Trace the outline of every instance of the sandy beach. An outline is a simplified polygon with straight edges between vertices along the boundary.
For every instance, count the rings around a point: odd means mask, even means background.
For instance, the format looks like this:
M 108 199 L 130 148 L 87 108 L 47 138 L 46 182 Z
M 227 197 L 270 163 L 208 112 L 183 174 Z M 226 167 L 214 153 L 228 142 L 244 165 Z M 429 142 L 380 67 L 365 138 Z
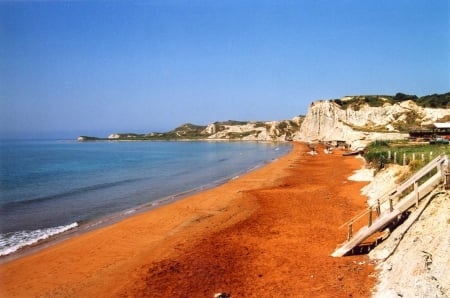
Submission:
M 224 292 L 236 297 L 369 297 L 376 280 L 374 276 L 374 266 L 365 255 L 336 258 L 330 256 L 338 244 L 345 240 L 346 230 L 337 228 L 366 206 L 366 199 L 359 191 L 366 183 L 351 181 L 346 179 L 362 166 L 362 161 L 354 157 L 344 157 L 337 151 L 333 154 L 324 154 L 321 149 L 316 157 L 306 154 L 308 147 L 300 143 L 294 143 L 293 151 L 274 162 L 225 184 L 151 211 L 128 218 L 120 222 L 70 239 L 28 256 L 0 265 L 0 296 L 7 297 L 213 297 L 215 293 Z

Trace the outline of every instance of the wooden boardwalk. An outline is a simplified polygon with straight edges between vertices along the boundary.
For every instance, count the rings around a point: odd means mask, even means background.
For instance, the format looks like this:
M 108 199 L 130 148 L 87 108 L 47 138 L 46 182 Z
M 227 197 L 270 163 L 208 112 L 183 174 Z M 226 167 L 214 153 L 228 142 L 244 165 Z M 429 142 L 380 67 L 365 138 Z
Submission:
M 332 254 L 333 257 L 340 257 L 345 255 L 375 233 L 383 231 L 387 227 L 393 222 L 399 219 L 404 212 L 414 206 L 418 206 L 421 200 L 439 185 L 443 178 L 448 172 L 448 157 L 443 154 L 433 160 L 407 180 L 378 199 L 376 204 L 371 206 L 341 226 L 341 228 L 347 225 L 347 241 L 340 245 Z M 357 222 L 361 225 L 360 221 L 367 219 L 367 223 L 353 235 L 353 228 Z M 433 175 L 424 181 L 426 175 Z

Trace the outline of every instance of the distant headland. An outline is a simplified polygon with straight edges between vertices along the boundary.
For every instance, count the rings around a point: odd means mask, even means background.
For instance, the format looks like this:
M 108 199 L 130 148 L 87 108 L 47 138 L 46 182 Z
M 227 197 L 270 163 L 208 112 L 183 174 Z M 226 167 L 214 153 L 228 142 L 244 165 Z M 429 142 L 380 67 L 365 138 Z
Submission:
M 344 141 L 353 146 L 369 142 L 374 139 L 387 138 L 391 139 L 402 138 L 408 135 L 408 130 L 431 127 L 435 122 L 450 122 L 450 92 L 442 94 L 434 94 L 421 97 L 400 93 L 393 96 L 389 95 L 368 95 L 346 96 L 339 99 L 318 100 L 311 103 L 306 115 L 300 115 L 288 120 L 266 121 L 241 121 L 231 120 L 202 125 L 187 123 L 167 132 L 153 132 L 144 134 L 130 133 L 112 133 L 107 137 L 79 136 L 78 141 L 124 141 L 191 140 L 227 140 L 262 141 Z

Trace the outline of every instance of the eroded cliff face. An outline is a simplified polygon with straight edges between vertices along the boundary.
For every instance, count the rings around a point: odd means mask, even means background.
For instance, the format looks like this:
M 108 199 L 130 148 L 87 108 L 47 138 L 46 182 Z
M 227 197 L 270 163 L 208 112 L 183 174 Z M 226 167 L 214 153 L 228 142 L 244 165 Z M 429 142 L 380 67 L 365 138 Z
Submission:
M 401 139 L 407 137 L 408 134 L 398 132 L 398 128 L 414 125 L 424 125 L 433 123 L 450 114 L 450 109 L 438 109 L 424 108 L 417 105 L 412 101 L 406 101 L 394 104 L 387 103 L 379 107 L 372 107 L 366 104 L 356 107 L 348 107 L 344 109 L 334 101 L 330 100 L 320 100 L 312 103 L 304 120 L 301 125 L 300 130 L 294 136 L 295 140 L 309 141 L 313 140 L 322 141 L 345 141 L 353 146 L 362 145 L 377 139 Z M 349 100 L 350 97 L 342 100 Z
M 303 118 L 299 116 L 289 120 L 258 122 L 246 122 L 242 124 L 213 123 L 208 125 L 202 132 L 208 139 L 237 139 L 251 141 L 289 141 L 293 139 L 293 135 L 298 132 Z

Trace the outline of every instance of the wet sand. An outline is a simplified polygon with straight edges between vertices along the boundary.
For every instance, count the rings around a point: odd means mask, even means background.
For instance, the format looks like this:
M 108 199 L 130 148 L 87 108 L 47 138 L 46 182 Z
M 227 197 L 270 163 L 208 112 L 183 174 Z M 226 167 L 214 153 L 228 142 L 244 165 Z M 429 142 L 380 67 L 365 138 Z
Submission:
M 336 258 L 330 256 L 338 244 L 345 240 L 346 230 L 337 228 L 366 206 L 366 198 L 360 195 L 360 190 L 366 183 L 350 181 L 346 178 L 362 166 L 362 161 L 353 157 L 342 157 L 339 152 L 327 156 L 322 150 L 316 157 L 305 154 L 308 148 L 296 142 L 291 153 L 272 163 L 225 184 L 151 211 L 134 216 L 112 225 L 75 237 L 31 255 L 0 265 L 0 297 L 213 297 L 214 293 L 225 292 L 237 297 L 368 297 L 375 282 L 373 265 L 365 255 Z

